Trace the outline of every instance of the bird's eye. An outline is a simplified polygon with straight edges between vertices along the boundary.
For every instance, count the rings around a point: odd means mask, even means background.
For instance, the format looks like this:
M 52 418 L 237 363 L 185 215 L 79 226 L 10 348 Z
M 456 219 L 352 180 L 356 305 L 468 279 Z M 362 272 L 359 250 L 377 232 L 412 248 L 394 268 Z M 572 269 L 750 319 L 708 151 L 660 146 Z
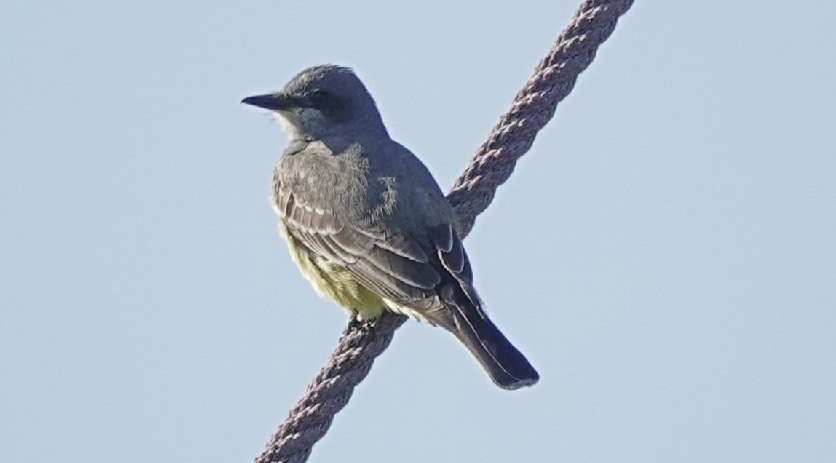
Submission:
M 309 94 L 309 98 L 311 102 L 314 106 L 320 106 L 330 98 L 329 94 L 324 91 L 319 89 L 315 89 Z

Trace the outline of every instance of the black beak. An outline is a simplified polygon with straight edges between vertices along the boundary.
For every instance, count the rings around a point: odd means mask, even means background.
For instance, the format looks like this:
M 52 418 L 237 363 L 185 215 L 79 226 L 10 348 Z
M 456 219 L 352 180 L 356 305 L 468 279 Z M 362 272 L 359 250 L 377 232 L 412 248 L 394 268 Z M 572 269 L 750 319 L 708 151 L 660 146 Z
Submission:
M 296 107 L 301 107 L 305 106 L 304 102 L 302 98 L 285 95 L 281 93 L 276 93 L 272 94 L 267 94 L 248 97 L 243 99 L 241 103 L 271 110 L 285 110 Z

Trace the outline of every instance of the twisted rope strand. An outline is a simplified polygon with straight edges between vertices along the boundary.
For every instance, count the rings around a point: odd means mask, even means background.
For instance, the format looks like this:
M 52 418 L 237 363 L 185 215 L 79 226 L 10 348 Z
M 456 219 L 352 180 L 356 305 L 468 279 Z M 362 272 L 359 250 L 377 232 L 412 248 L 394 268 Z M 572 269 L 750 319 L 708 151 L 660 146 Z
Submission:
M 406 321 L 406 316 L 391 314 L 369 322 L 350 321 L 340 338 L 338 344 L 326 364 L 309 385 L 304 396 L 289 413 L 288 418 L 270 440 L 261 456 L 256 459 L 257 463 L 277 462 L 292 463 L 301 463 L 306 461 L 315 443 L 324 436 L 330 426 L 334 416 L 338 412 L 348 403 L 354 389 L 368 374 L 375 358 L 381 354 L 388 346 L 396 329 Z
M 476 217 L 491 203 L 497 188 L 509 178 L 517 161 L 531 146 L 537 134 L 552 118 L 558 104 L 572 91 L 578 75 L 590 65 L 598 48 L 612 33 L 618 19 L 633 5 L 633 0 L 586 0 L 581 5 L 548 54 L 538 65 L 533 75 L 514 99 L 510 109 L 493 128 L 486 141 L 477 151 L 447 197 L 456 212 L 460 234 L 463 239 L 472 229 Z M 355 388 L 368 374 L 374 361 L 389 345 L 396 329 L 406 321 L 406 316 L 387 313 L 377 319 L 369 322 L 350 321 L 327 363 L 310 384 L 306 392 L 268 443 L 264 451 L 254 463 L 302 463 L 307 460 L 315 443 L 325 435 L 334 417 L 348 402 Z
M 530 149 L 537 134 L 553 118 L 557 106 L 572 90 L 579 74 L 591 64 L 598 48 L 612 33 L 619 17 L 629 9 L 634 0 L 586 0 L 577 10 L 566 29 L 560 34 L 549 53 L 537 66 L 533 75 L 515 97 L 510 109 L 493 128 L 487 139 L 478 149 L 467 168 L 456 181 L 448 197 L 457 214 L 459 234 L 464 237 L 471 231 L 476 217 L 485 210 L 492 201 L 498 187 L 509 179 L 518 159 Z

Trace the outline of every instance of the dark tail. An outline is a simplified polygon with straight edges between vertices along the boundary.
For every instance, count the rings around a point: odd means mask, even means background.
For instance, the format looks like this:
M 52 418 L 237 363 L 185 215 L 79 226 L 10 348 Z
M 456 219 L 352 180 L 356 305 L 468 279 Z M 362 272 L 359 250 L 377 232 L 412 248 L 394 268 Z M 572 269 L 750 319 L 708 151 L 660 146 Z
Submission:
M 513 346 L 510 342 L 488 318 L 481 307 L 481 302 L 472 285 L 472 273 L 470 264 L 461 242 L 453 228 L 449 224 L 430 229 L 430 237 L 437 251 L 442 279 L 445 274 L 451 279 L 435 287 L 439 305 L 424 310 L 423 314 L 428 320 L 449 330 L 464 344 L 481 365 L 495 384 L 504 389 L 511 390 L 535 384 L 539 379 L 539 375 L 522 353 Z
M 511 390 L 535 384 L 539 379 L 539 374 L 520 351 L 515 347 L 511 343 L 487 317 L 482 310 L 471 307 L 451 307 L 455 326 L 451 331 L 468 349 L 481 365 L 495 384 L 504 389 Z

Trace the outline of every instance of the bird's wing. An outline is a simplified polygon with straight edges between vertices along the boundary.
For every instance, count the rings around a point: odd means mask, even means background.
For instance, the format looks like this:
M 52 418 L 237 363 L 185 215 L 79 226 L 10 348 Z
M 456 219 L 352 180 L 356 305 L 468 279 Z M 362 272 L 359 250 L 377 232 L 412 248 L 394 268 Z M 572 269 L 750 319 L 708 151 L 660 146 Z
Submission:
M 430 256 L 415 240 L 405 234 L 388 236 L 379 230 L 365 229 L 358 226 L 349 226 L 330 210 L 304 203 L 304 199 L 278 185 L 276 193 L 277 205 L 290 234 L 303 245 L 330 263 L 346 268 L 362 285 L 388 299 L 399 302 L 418 302 L 434 295 L 434 288 L 442 281 L 439 273 L 430 262 Z

